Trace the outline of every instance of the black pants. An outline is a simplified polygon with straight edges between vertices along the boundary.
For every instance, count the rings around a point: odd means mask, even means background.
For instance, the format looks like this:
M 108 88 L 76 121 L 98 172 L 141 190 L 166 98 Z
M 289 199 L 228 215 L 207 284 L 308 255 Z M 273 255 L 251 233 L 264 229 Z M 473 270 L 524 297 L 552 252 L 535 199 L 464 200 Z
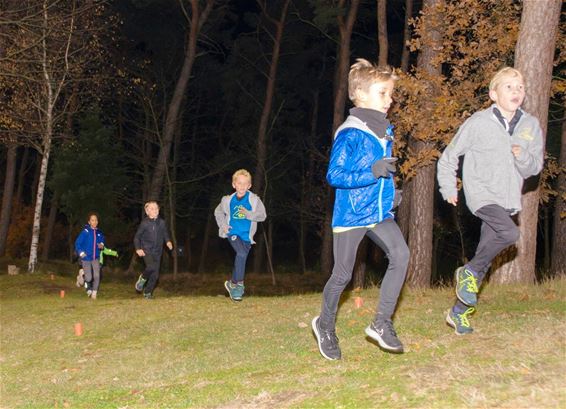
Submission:
M 156 286 L 159 276 L 160 267 L 161 259 L 161 254 L 146 254 L 144 257 L 145 269 L 142 276 L 147 282 L 144 288 L 143 292 L 146 294 L 151 294 L 154 290 Z
M 476 216 L 482 220 L 480 239 L 474 257 L 466 264 L 471 270 L 477 274 L 478 289 L 479 288 L 490 266 L 493 259 L 503 250 L 516 242 L 519 238 L 519 229 L 511 217 L 510 213 L 502 207 L 498 205 L 487 205 L 476 211 Z M 469 308 L 457 300 L 455 308 L 456 312 L 462 312 Z
M 321 327 L 332 330 L 335 326 L 336 315 L 341 294 L 351 279 L 357 251 L 360 242 L 366 235 L 385 252 L 389 262 L 380 290 L 380 297 L 376 312 L 376 319 L 379 313 L 384 319 L 390 319 L 394 312 L 406 275 L 409 258 L 409 250 L 401 232 L 394 220 L 388 219 L 372 228 L 358 228 L 333 234 L 334 265 L 332 274 L 325 286 L 323 293 L 322 311 L 320 317 Z

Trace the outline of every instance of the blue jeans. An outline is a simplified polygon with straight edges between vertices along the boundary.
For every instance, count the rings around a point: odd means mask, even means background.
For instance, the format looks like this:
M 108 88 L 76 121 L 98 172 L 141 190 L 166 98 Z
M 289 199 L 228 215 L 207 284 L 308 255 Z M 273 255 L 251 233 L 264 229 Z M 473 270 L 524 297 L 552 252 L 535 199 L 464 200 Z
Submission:
M 234 266 L 232 274 L 232 282 L 236 283 L 244 281 L 245 269 L 247 259 L 249 252 L 251 248 L 251 243 L 243 240 L 238 236 L 234 235 L 228 237 L 228 241 L 236 253 L 234 262 Z

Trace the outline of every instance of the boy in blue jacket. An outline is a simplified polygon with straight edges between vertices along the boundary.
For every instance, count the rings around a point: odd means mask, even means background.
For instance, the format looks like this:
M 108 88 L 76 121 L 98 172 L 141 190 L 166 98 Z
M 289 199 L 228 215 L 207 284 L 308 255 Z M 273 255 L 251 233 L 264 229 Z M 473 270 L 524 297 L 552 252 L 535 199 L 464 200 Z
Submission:
M 104 243 L 105 239 L 103 233 L 97 228 L 98 224 L 98 217 L 96 213 L 90 213 L 88 216 L 88 222 L 75 241 L 75 250 L 80 259 L 84 274 L 85 281 L 87 284 L 87 294 L 91 299 L 96 299 L 100 282 L 100 264 L 99 260 L 100 252 L 104 247 Z
M 347 119 L 336 131 L 326 180 L 336 191 L 332 225 L 333 229 L 333 247 L 335 264 L 331 276 L 324 288 L 321 314 L 312 320 L 312 329 L 317 339 L 319 350 L 323 357 L 330 360 L 341 359 L 341 352 L 335 330 L 336 315 L 340 296 L 351 279 L 358 246 L 366 235 L 385 252 L 390 261 L 382 283 L 379 302 L 375 317 L 365 331 L 368 336 L 375 341 L 386 351 L 399 353 L 403 351 L 403 346 L 397 336 L 391 320 L 406 276 L 409 257 L 409 250 L 401 232 L 394 220 L 393 209 L 396 195 L 393 177 L 396 158 L 391 158 L 393 139 L 392 127 L 386 117 L 391 104 L 396 76 L 389 67 L 378 67 L 363 59 L 358 59 L 349 70 L 349 97 L 355 105 Z

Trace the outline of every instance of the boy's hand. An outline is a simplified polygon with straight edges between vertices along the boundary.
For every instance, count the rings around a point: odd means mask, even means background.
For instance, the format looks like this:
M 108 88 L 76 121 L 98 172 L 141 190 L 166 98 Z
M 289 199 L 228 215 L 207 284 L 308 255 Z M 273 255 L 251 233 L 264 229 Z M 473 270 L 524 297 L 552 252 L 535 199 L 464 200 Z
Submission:
M 224 229 L 223 229 L 225 234 L 228 234 L 229 231 L 232 227 L 228 225 L 229 226 L 224 227 Z
M 458 196 L 453 196 L 455 197 L 451 197 L 447 199 L 447 202 L 453 205 L 454 206 L 456 206 L 458 201 Z
M 376 161 L 372 166 L 372 172 L 376 178 L 385 177 L 391 177 L 390 173 L 396 173 L 396 168 L 395 163 L 398 158 L 392 157 L 390 158 L 383 158 Z
M 246 219 L 250 211 L 247 209 L 243 207 L 240 207 L 242 208 L 238 208 L 240 209 L 238 210 L 240 214 L 242 214 Z
M 145 257 L 146 254 L 145 253 L 143 249 L 138 249 L 137 251 L 136 249 L 136 254 L 140 257 Z
M 86 254 L 85 252 L 81 252 L 80 254 L 79 252 L 79 257 L 82 258 L 83 258 L 87 255 Z
M 166 244 L 167 248 L 170 250 L 174 249 L 173 248 L 173 243 L 171 241 L 167 241 Z
M 99 243 L 98 246 L 99 249 L 103 249 L 104 247 L 104 243 Z
M 512 145 L 511 151 L 515 158 L 518 158 L 520 156 L 521 152 L 521 146 L 519 145 Z

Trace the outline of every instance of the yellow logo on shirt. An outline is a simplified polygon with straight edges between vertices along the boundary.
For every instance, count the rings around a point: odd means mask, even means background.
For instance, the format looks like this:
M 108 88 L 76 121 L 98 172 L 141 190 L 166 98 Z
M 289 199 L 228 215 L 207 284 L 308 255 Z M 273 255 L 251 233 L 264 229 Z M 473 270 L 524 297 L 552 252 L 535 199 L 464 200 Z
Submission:
M 524 128 L 522 129 L 521 129 L 518 135 L 517 134 L 518 138 L 529 141 L 533 141 L 534 140 L 534 136 L 531 128 Z
M 246 208 L 242 205 L 238 205 L 235 207 L 235 211 L 232 217 L 234 219 L 245 219 L 245 215 L 242 211 L 241 213 L 241 209 L 245 209 Z

